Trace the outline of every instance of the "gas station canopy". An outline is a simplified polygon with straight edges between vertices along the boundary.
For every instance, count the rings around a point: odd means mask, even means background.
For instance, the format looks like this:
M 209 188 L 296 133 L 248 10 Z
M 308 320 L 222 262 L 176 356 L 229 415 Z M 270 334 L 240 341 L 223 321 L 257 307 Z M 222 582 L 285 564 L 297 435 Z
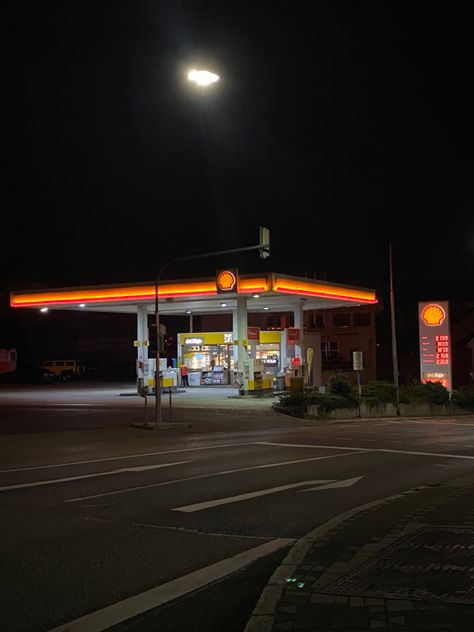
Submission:
M 304 310 L 311 310 L 377 303 L 375 290 L 277 273 L 239 275 L 236 287 L 229 292 L 221 293 L 216 277 L 206 278 L 161 281 L 157 288 L 155 282 L 90 286 L 86 287 L 48 289 L 37 291 L 11 291 L 10 305 L 14 308 L 73 310 L 84 309 L 97 312 L 137 314 L 137 305 L 144 305 L 149 313 L 153 313 L 157 289 L 161 315 L 181 315 L 190 310 L 195 314 L 201 314 L 231 311 L 236 308 L 238 296 L 247 296 L 247 312 L 281 312 L 293 310 L 296 302 L 301 302 Z

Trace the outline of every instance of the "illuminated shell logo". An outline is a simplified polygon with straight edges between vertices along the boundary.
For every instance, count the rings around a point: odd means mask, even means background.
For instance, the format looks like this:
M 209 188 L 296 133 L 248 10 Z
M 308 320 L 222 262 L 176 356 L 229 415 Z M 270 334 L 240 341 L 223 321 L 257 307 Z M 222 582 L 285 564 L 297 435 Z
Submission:
M 431 326 L 438 326 L 442 323 L 446 316 L 445 311 L 439 305 L 433 304 L 425 307 L 422 312 L 421 316 L 426 325 Z
M 232 272 L 228 271 L 224 271 L 219 274 L 217 281 L 220 289 L 224 291 L 228 291 L 232 290 L 236 283 L 236 277 Z

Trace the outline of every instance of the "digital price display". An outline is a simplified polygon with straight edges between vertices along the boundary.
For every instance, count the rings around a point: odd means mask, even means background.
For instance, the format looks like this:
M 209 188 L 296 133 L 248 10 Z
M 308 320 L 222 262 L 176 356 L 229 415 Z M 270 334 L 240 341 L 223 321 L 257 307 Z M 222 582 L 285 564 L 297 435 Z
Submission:
M 450 391 L 452 390 L 451 365 L 451 342 L 449 320 L 449 304 L 446 300 L 439 302 L 419 302 L 419 329 L 420 351 L 420 370 L 422 382 L 439 382 Z

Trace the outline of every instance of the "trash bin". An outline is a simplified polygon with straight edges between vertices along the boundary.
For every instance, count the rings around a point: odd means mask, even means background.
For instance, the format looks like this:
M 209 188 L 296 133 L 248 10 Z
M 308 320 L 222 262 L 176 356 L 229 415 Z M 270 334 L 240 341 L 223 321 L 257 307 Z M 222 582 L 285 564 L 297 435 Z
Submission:
M 275 379 L 275 390 L 280 391 L 284 391 L 285 389 L 285 379 L 284 375 L 277 375 Z
M 304 388 L 304 382 L 303 377 L 297 376 L 295 377 L 291 377 L 290 380 L 290 390 L 295 393 L 299 392 L 303 394 Z

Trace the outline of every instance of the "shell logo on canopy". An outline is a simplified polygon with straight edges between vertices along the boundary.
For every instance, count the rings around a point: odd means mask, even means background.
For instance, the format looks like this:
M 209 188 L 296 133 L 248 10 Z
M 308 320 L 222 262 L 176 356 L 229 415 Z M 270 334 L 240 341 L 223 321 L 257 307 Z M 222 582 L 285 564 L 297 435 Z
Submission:
M 422 312 L 421 317 L 426 325 L 431 326 L 439 326 L 445 320 L 446 316 L 444 309 L 440 306 L 436 304 L 430 304 L 425 307 Z
M 237 273 L 232 270 L 223 270 L 218 273 L 216 281 L 218 292 L 231 292 L 236 290 L 237 280 Z

